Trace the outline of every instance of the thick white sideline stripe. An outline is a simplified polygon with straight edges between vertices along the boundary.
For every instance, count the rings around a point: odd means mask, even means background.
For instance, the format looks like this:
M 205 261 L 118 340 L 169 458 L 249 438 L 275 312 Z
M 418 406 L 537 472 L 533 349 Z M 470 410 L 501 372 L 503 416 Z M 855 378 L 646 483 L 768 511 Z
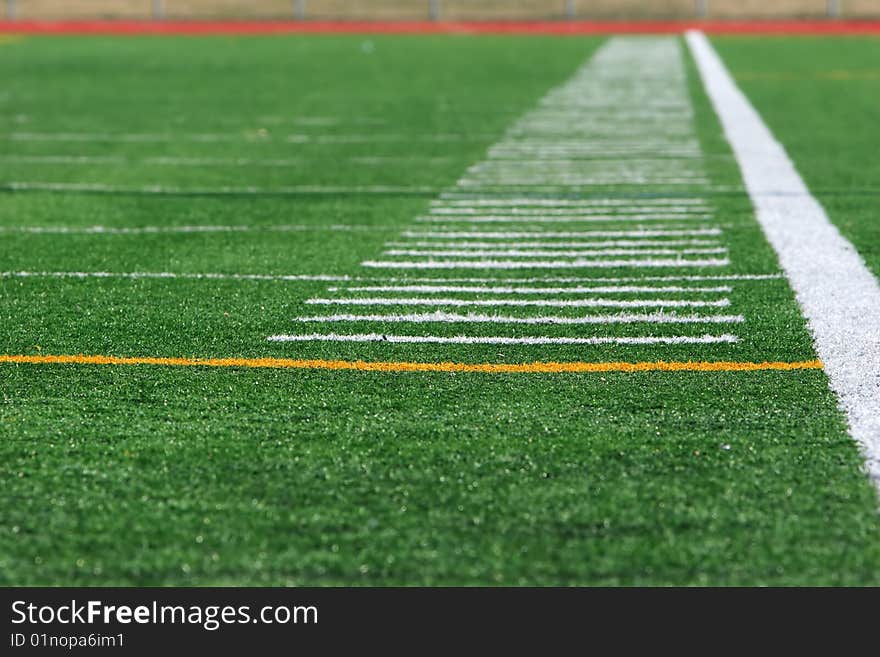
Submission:
M 524 345 L 591 345 L 614 344 L 626 345 L 665 344 L 703 344 L 734 343 L 738 341 L 738 337 L 730 334 L 694 336 L 660 336 L 626 337 L 609 336 L 593 337 L 520 337 L 450 336 L 432 336 L 389 335 L 376 333 L 352 335 L 329 333 L 327 334 L 281 335 L 268 336 L 267 341 L 281 342 L 327 341 L 334 342 L 375 342 L 400 343 L 469 344 Z
M 365 261 L 361 263 L 363 267 L 390 269 L 556 269 L 651 267 L 649 268 L 666 267 L 670 268 L 691 267 L 723 267 L 731 264 L 728 258 L 708 259 L 685 259 L 671 258 L 669 259 L 637 259 L 591 260 L 579 259 L 564 261 L 555 260 L 549 261 L 476 260 L 440 260 L 418 261 Z
M 740 166 L 746 187 L 754 205 L 757 218 L 769 241 L 778 254 L 781 266 L 791 284 L 814 337 L 816 349 L 848 420 L 851 433 L 862 447 L 868 471 L 875 484 L 880 487 L 880 326 L 880 286 L 852 244 L 841 235 L 799 175 L 784 149 L 740 90 L 704 35 L 688 31 L 687 40 L 709 96 Z
M 397 323 L 483 323 L 541 325 L 581 325 L 647 323 L 670 324 L 727 324 L 744 322 L 744 315 L 679 315 L 675 313 L 656 312 L 652 313 L 625 313 L 590 315 L 584 315 L 575 317 L 561 316 L 534 316 L 530 317 L 471 313 L 461 314 L 442 311 L 435 311 L 427 313 L 397 314 L 351 314 L 347 313 L 327 315 L 297 317 L 293 321 L 307 323 L 362 322 Z
M 388 306 L 444 306 L 457 307 L 480 306 L 543 307 L 601 307 L 624 308 L 661 307 L 728 307 L 731 302 L 726 298 L 711 301 L 699 300 L 667 299 L 637 299 L 629 300 L 593 298 L 570 300 L 548 299 L 469 299 L 447 298 L 310 298 L 305 303 L 312 305 Z

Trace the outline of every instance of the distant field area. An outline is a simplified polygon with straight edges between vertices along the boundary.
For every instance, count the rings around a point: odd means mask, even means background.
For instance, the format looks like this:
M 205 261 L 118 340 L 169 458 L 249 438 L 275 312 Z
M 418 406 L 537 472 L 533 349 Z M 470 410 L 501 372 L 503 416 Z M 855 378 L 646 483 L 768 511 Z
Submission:
M 142 19 L 150 17 L 158 6 L 165 17 L 190 19 L 207 18 L 278 19 L 304 14 L 307 19 L 331 19 L 419 20 L 430 17 L 429 0 L 273 0 L 163 0 L 157 3 L 152 0 L 12 0 L 6 7 L 14 6 L 15 16 L 20 19 L 84 19 L 89 18 Z M 585 19 L 692 19 L 703 5 L 693 0 L 575 0 L 572 4 L 562 0 L 438 0 L 435 6 L 442 20 L 509 20 L 578 18 Z M 708 17 L 738 19 L 763 18 L 818 18 L 833 13 L 848 18 L 880 16 L 880 2 L 876 0 L 846 0 L 837 4 L 822 0 L 709 0 L 705 5 Z

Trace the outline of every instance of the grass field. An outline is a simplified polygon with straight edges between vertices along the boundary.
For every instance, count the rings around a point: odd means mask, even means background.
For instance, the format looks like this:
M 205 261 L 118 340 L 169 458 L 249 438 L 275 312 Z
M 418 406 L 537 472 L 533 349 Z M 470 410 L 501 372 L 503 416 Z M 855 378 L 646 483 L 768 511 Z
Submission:
M 445 584 L 880 584 L 880 526 L 874 489 L 821 367 L 799 305 L 754 215 L 740 173 L 687 50 L 678 37 L 301 37 L 23 38 L 0 41 L 0 321 L 0 354 L 28 357 L 52 355 L 318 360 L 323 366 L 286 368 L 0 364 L 0 471 L 5 490 L 0 527 L 0 584 L 186 585 Z M 876 274 L 880 271 L 876 221 L 877 39 L 724 37 L 712 40 L 740 84 L 786 147 L 811 189 Z M 336 362 L 462 364 L 721 362 L 799 364 L 797 369 L 758 371 L 512 373 L 327 370 Z
M 845 235 L 855 244 L 875 275 L 880 275 L 880 227 L 875 220 L 879 191 L 880 165 L 874 155 L 874 111 L 880 87 L 880 61 L 876 39 L 826 39 L 809 37 L 802 39 L 769 38 L 765 39 L 718 38 L 718 47 L 752 100 L 795 159 L 810 188 L 822 202 Z

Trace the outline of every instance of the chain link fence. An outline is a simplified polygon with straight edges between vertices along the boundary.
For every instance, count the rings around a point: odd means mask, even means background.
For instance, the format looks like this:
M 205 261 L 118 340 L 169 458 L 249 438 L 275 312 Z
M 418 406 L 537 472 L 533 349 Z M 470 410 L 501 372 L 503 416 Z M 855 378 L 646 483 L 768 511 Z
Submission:
M 734 19 L 809 18 L 880 18 L 880 0 L 3 0 L 6 20 L 135 19 L 173 20 L 220 19 L 264 20 L 274 19 L 319 20 L 426 20 L 507 20 L 672 19 L 701 18 Z

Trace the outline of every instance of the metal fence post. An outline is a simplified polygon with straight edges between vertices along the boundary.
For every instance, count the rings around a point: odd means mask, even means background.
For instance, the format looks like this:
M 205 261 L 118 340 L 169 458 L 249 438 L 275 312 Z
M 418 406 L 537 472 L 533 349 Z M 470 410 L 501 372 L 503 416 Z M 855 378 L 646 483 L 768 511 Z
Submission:
M 565 17 L 569 19 L 574 19 L 576 15 L 576 0 L 565 0 Z
M 152 0 L 152 20 L 162 20 L 164 17 L 164 0 Z
M 827 16 L 834 18 L 839 18 L 841 14 L 841 0 L 828 0 L 827 5 Z
M 704 18 L 708 17 L 709 13 L 709 0 L 696 0 L 695 4 L 695 8 L 696 16 L 700 18 Z
M 16 0 L 6 0 L 5 7 L 5 19 L 11 21 L 15 20 L 16 16 Z
M 428 8 L 429 16 L 430 20 L 435 21 L 440 19 L 441 9 L 440 0 L 429 0 L 429 4 Z
M 293 0 L 293 15 L 295 19 L 300 20 L 304 20 L 306 16 L 306 0 Z

